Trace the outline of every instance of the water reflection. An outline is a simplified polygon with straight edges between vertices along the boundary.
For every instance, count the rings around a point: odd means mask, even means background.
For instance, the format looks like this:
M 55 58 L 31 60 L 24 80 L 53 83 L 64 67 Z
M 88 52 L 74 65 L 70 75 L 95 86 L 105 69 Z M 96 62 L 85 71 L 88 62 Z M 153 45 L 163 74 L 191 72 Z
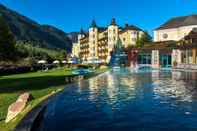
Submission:
M 154 94 L 154 99 L 175 99 L 178 101 L 183 101 L 192 102 L 192 99 L 197 96 L 196 94 L 197 92 L 196 88 L 197 86 L 197 73 L 193 72 L 168 71 L 158 71 L 160 70 L 134 72 L 128 69 L 124 69 L 119 71 L 110 71 L 98 77 L 95 77 L 85 82 L 80 80 L 77 84 L 79 92 L 83 92 L 88 91 L 89 100 L 94 101 L 92 102 L 98 101 L 101 99 L 105 99 L 105 101 L 112 105 L 119 102 L 128 100 L 132 99 L 136 99 L 136 97 L 143 97 L 147 89 L 150 89 Z
M 110 71 L 94 78 L 76 83 L 71 86 L 66 87 L 64 92 L 55 97 L 48 105 L 44 120 L 43 119 L 41 131 L 65 130 L 105 130 L 129 130 L 133 129 L 135 130 L 140 129 L 155 130 L 178 130 L 197 129 L 197 89 L 197 74 L 193 72 L 167 71 L 158 71 L 160 70 L 134 72 L 128 69 L 122 69 L 119 71 Z
M 183 101 L 192 102 L 193 98 L 197 92 L 196 88 L 197 88 L 196 84 L 197 78 L 197 76 L 195 72 L 191 72 L 193 73 L 174 71 L 165 73 L 161 72 L 158 71 L 156 74 L 157 74 L 155 78 L 155 74 L 154 72 L 152 76 L 154 78 L 153 81 L 154 91 L 157 97 L 159 96 L 168 98 L 168 99 L 172 98 L 176 98 L 176 100 L 181 101 Z
M 110 101 L 111 99 L 112 101 L 112 103 L 116 101 L 117 101 L 117 95 L 119 88 L 116 88 L 116 84 L 117 86 L 118 84 L 119 81 L 118 81 L 116 76 L 111 74 L 109 71 L 106 78 L 107 80 L 107 84 L 105 88 L 106 88 L 107 95 Z

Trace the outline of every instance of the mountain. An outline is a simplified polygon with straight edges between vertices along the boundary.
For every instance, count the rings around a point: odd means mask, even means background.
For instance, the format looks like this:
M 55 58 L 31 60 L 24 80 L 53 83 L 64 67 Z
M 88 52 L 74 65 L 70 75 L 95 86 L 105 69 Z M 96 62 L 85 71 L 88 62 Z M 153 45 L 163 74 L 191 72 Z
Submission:
M 16 12 L 11 10 L 4 6 L 0 4 L 0 13 L 4 19 L 5 19 L 14 35 L 16 39 L 16 40 L 25 41 L 32 41 L 35 43 L 39 43 L 40 46 L 52 49 L 64 49 L 69 52 L 71 51 L 72 45 L 72 39 L 70 39 L 70 35 L 72 36 L 71 34 L 63 32 L 62 30 L 58 29 L 55 27 L 48 25 L 42 25 Z
M 78 40 L 78 35 L 81 33 L 77 32 L 70 32 L 68 35 L 68 37 L 73 41 L 71 42 L 76 43 Z

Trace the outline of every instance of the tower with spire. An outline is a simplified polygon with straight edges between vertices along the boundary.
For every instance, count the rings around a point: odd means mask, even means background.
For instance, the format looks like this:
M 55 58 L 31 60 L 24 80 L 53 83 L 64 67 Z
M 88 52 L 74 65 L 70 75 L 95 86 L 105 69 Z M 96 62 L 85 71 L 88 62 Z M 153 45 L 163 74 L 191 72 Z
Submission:
M 90 60 L 97 59 L 98 57 L 98 50 L 97 52 L 98 48 L 98 34 L 99 34 L 97 25 L 95 20 L 92 20 L 91 27 L 90 25 L 89 32 L 89 56 Z
M 115 18 L 113 17 L 111 21 L 111 24 L 109 25 L 113 25 L 116 26 L 117 25 L 116 22 Z
M 81 38 L 85 37 L 85 33 L 82 27 L 78 35 L 78 40 L 79 42 Z
M 89 26 L 88 32 L 86 32 L 81 28 L 78 39 L 78 41 L 80 49 L 76 50 L 78 51 L 80 55 L 79 56 L 85 64 L 85 62 L 88 62 L 93 63 L 97 61 L 98 62 L 109 63 L 112 57 L 112 54 L 120 54 L 121 51 L 123 47 L 127 47 L 129 45 L 135 45 L 136 43 L 137 35 L 135 34 L 142 33 L 144 32 L 135 26 L 130 25 L 126 25 L 125 28 L 119 27 L 117 23 L 115 18 L 113 17 L 109 23 L 107 27 L 99 27 L 96 22 L 95 20 L 92 20 Z
M 118 26 L 117 26 L 115 18 L 113 17 L 111 21 L 110 26 L 109 24 L 107 31 L 108 29 L 108 58 L 106 59 L 110 60 L 111 59 L 111 55 L 110 55 L 114 48 L 114 47 L 118 40 L 118 34 L 119 30 L 118 32 Z
M 92 28 L 96 28 L 97 26 L 95 19 L 94 21 L 93 19 L 90 27 Z

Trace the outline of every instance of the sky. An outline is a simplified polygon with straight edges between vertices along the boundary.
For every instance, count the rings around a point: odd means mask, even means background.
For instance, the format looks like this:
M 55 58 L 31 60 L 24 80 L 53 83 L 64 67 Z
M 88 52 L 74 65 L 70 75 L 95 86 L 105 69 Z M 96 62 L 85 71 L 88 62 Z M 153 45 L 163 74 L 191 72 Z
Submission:
M 173 17 L 179 16 L 183 16 L 193 14 L 197 14 L 197 0 L 0 0 L 0 3 L 20 13 L 21 14 L 30 18 L 41 24 L 45 24 L 52 25 L 67 32 L 79 31 L 82 28 L 86 29 L 89 27 L 92 20 L 95 19 L 98 26 L 107 26 L 110 22 L 112 17 L 115 17 L 118 25 L 123 26 L 127 23 L 135 25 L 151 33 L 156 28 L 168 20 Z

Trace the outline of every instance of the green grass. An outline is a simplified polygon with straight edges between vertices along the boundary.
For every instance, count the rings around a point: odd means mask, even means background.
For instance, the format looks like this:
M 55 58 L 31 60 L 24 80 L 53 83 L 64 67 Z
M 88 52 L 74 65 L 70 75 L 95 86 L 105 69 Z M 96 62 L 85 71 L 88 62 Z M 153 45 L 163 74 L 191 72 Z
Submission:
M 7 124 L 5 124 L 5 119 L 7 114 L 7 110 L 10 104 L 16 101 L 16 100 L 19 95 L 20 94 L 24 92 L 30 92 L 33 98 L 33 100 L 29 102 L 28 106 L 31 106 L 25 110 L 26 113 L 39 103 L 42 99 L 48 95 L 50 95 L 51 92 L 56 91 L 60 89 L 63 89 L 66 84 L 65 80 L 65 76 L 71 75 L 71 73 L 72 69 L 60 68 L 62 69 L 55 69 L 45 72 L 38 71 L 40 72 L 38 72 L 21 74 L 5 76 L 0 76 L 0 131 L 7 131 L 12 130 L 24 115 L 18 115 L 21 116 Z M 88 77 L 92 77 L 91 76 L 102 72 L 106 70 L 107 69 L 97 69 L 94 74 L 89 75 Z

